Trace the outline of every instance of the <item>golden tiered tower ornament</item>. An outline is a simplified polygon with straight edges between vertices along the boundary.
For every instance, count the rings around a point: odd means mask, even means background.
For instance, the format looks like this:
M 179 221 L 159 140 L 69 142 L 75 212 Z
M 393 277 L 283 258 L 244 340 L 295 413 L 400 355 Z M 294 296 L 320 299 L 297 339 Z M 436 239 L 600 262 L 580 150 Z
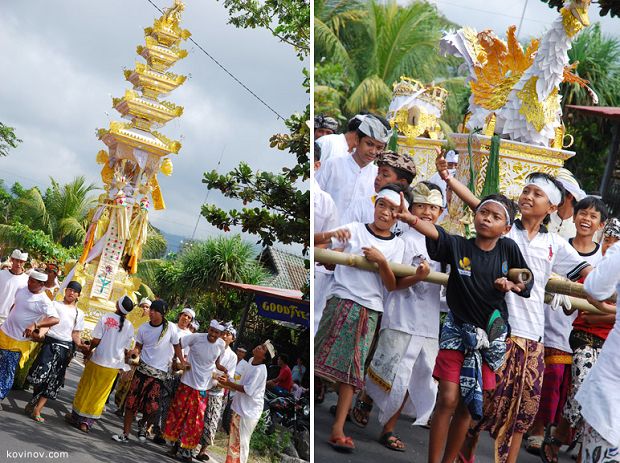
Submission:
M 157 176 L 159 172 L 169 176 L 172 172 L 172 163 L 168 156 L 179 152 L 181 145 L 179 141 L 171 140 L 155 130 L 183 114 L 183 108 L 160 98 L 183 84 L 186 77 L 167 71 L 179 60 L 187 56 L 187 51 L 180 48 L 180 42 L 189 38 L 190 32 L 179 27 L 184 4 L 179 0 L 175 0 L 174 5 L 145 30 L 145 45 L 137 46 L 137 52 L 147 63 L 137 62 L 134 69 L 124 71 L 126 80 L 134 85 L 122 97 L 113 99 L 113 106 L 128 122 L 111 121 L 108 129 L 99 129 L 97 135 L 108 148 L 97 153 L 96 161 L 103 165 L 101 175 L 105 191 L 99 198 L 99 204 L 90 212 L 91 220 L 86 237 L 83 254 L 66 278 L 66 282 L 75 279 L 82 283 L 83 291 L 78 305 L 86 312 L 87 328 L 84 335 L 90 337 L 90 328 L 106 312 L 115 310 L 115 301 L 124 294 L 133 296 L 142 283 L 135 275 L 147 236 L 150 201 L 156 210 L 166 209 Z M 137 326 L 146 319 L 138 308 L 127 317 Z

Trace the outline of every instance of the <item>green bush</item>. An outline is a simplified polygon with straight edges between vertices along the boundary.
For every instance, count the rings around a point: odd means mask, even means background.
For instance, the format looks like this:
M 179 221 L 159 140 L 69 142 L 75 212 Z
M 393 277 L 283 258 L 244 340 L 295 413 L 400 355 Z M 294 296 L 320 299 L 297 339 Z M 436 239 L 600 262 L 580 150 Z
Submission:
M 279 461 L 279 456 L 292 442 L 291 434 L 287 431 L 281 428 L 276 428 L 276 431 L 268 435 L 263 413 L 251 437 L 250 448 L 261 455 L 269 457 L 273 463 Z

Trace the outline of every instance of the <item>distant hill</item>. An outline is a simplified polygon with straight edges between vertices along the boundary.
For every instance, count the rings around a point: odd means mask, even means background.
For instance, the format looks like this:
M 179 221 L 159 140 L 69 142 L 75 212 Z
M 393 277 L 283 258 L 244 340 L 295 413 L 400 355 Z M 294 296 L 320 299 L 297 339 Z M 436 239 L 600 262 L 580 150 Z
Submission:
M 188 237 L 184 237 L 179 235 L 172 234 L 160 229 L 161 234 L 163 235 L 167 242 L 167 253 L 173 252 L 176 253 L 178 252 L 180 248 L 181 242 L 189 239 Z

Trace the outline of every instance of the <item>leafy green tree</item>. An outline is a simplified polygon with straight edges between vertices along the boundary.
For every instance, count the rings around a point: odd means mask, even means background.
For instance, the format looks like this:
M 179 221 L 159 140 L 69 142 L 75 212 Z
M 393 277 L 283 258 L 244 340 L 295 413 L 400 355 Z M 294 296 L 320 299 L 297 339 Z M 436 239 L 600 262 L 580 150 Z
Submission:
M 7 156 L 10 148 L 16 148 L 18 144 L 23 141 L 17 137 L 14 132 L 14 128 L 7 126 L 0 122 L 0 156 Z
M 65 248 L 60 244 L 53 241 L 48 234 L 41 230 L 34 230 L 24 224 L 17 223 L 13 224 L 0 224 L 0 242 L 3 248 L 3 254 L 7 254 L 14 248 L 20 248 L 28 251 L 30 257 L 42 261 L 54 261 L 62 264 L 69 259 L 77 259 L 81 252 L 81 246 L 76 246 L 69 248 Z
M 168 245 L 165 238 L 158 229 L 149 223 L 148 226 L 148 230 L 147 239 L 143 247 L 142 254 L 142 259 L 160 259 L 165 256 Z
M 202 215 L 212 224 L 221 230 L 228 231 L 234 226 L 240 226 L 244 232 L 259 235 L 262 245 L 270 245 L 277 241 L 285 244 L 301 243 L 306 253 L 309 246 L 309 225 L 310 193 L 302 184 L 309 178 L 310 167 L 309 158 L 310 131 L 307 123 L 310 115 L 309 104 L 302 114 L 294 114 L 284 121 L 289 133 L 273 135 L 270 140 L 271 147 L 289 151 L 295 158 L 296 163 L 293 168 L 283 167 L 279 173 L 253 171 L 247 163 L 242 163 L 234 170 L 226 174 L 220 174 L 214 170 L 204 174 L 203 182 L 210 189 L 218 189 L 227 197 L 241 200 L 246 207 L 240 209 L 224 210 L 212 204 L 202 205 Z M 238 27 L 265 27 L 281 40 L 292 46 L 300 59 L 306 59 L 310 50 L 310 6 L 307 0 L 267 0 L 261 3 L 254 0 L 223 0 L 231 15 L 230 22 Z M 309 93 L 309 74 L 304 70 L 303 88 Z

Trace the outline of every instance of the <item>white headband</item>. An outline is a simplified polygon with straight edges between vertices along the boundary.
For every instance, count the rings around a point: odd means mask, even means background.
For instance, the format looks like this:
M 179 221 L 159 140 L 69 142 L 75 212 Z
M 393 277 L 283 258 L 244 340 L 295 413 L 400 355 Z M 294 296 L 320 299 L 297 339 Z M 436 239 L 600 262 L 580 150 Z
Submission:
M 443 208 L 444 206 L 444 202 L 443 197 L 441 191 L 435 189 L 431 189 L 426 185 L 420 181 L 413 189 L 413 203 L 428 204 L 437 206 Z
M 198 330 L 200 326 L 199 322 L 194 320 L 194 321 L 191 322 L 190 326 L 194 328 L 196 330 Z
M 145 305 L 145 304 L 149 307 L 151 306 L 152 302 L 147 298 L 142 298 L 139 303 L 138 306 Z
M 26 261 L 28 260 L 28 254 L 18 249 L 15 249 L 12 253 L 10 257 L 17 260 Z
M 189 315 L 194 319 L 196 315 L 194 310 L 188 307 L 185 307 L 181 312 L 182 315 L 184 313 Z
M 397 206 L 399 206 L 401 201 L 400 194 L 392 190 L 388 189 L 383 189 L 374 197 L 375 203 L 380 199 L 385 199 Z M 405 207 L 409 210 L 409 205 L 408 201 L 404 198 Z
M 275 348 L 274 347 L 270 340 L 266 340 L 263 344 L 265 346 L 269 353 L 272 359 L 273 358 L 274 358 L 276 354 Z
M 445 160 L 449 163 L 458 163 L 458 154 L 453 150 L 451 150 L 447 152 L 445 156 Z
M 506 225 L 510 225 L 510 215 L 505 205 L 498 201 L 493 199 L 488 199 L 479 204 L 479 205 L 477 209 L 478 210 L 484 205 L 488 203 L 493 203 L 499 205 L 504 211 L 506 215 Z
M 29 277 L 41 282 L 45 282 L 49 279 L 46 273 L 41 272 L 34 270 L 32 270 L 29 275 Z
M 122 296 L 117 302 L 117 307 L 122 313 L 126 315 L 129 313 L 122 304 L 126 296 Z
M 221 325 L 217 320 L 213 319 L 210 323 L 210 327 L 219 331 L 223 331 L 224 330 L 224 326 Z
M 552 205 L 557 206 L 562 202 L 562 196 L 561 192 L 556 185 L 552 182 L 544 178 L 534 178 L 529 181 L 525 186 L 533 185 L 539 188 L 544 191 Z

